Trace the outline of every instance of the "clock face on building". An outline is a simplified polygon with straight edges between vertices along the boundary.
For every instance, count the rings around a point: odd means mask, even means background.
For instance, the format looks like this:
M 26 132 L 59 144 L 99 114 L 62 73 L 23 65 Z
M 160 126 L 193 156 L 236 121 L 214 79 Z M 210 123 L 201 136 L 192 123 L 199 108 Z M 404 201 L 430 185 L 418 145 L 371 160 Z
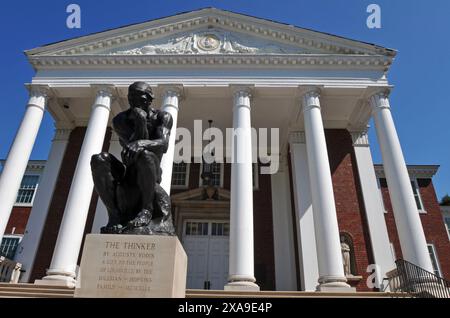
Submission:
M 199 48 L 205 51 L 211 51 L 216 49 L 219 47 L 220 41 L 216 35 L 211 34 L 207 34 L 201 37 L 200 37 L 197 43 L 198 43 Z

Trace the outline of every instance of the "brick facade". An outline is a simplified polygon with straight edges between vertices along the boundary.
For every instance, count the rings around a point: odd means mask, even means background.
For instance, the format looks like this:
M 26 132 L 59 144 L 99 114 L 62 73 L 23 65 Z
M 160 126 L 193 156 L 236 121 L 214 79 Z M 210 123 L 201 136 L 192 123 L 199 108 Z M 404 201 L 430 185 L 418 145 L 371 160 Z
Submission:
M 437 257 L 442 274 L 444 278 L 449 279 L 450 277 L 450 243 L 440 209 L 436 195 L 431 179 L 417 179 L 419 188 L 419 191 L 426 213 L 421 213 L 420 217 L 425 234 L 427 243 L 434 245 L 436 251 Z M 388 231 L 390 241 L 393 243 L 396 257 L 398 259 L 402 258 L 402 254 L 397 231 L 395 224 L 395 220 L 386 181 L 385 179 L 381 179 L 380 184 L 385 208 L 387 212 L 385 215 Z
M 355 267 L 356 272 L 351 274 L 358 276 L 362 276 L 362 280 L 349 283 L 360 291 L 365 291 L 370 290 L 366 284 L 367 275 L 366 270 L 368 265 L 374 263 L 371 248 L 370 240 L 367 223 L 365 216 L 365 211 L 354 152 L 351 136 L 347 130 L 341 129 L 326 129 L 325 134 L 332 178 L 338 222 L 340 233 L 345 233 L 351 237 L 353 243 Z
M 14 229 L 14 234 L 24 234 L 29 216 L 31 212 L 31 207 L 25 206 L 14 206 L 11 212 L 11 215 L 8 222 L 5 232 L 5 234 L 11 234 L 13 231 L 13 227 Z

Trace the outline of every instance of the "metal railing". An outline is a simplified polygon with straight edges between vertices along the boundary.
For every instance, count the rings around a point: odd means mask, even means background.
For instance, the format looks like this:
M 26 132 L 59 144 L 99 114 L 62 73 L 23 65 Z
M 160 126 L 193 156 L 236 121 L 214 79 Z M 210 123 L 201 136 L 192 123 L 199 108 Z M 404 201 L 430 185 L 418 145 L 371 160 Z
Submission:
M 20 277 L 22 264 L 8 259 L 3 256 L 0 256 L 0 282 L 13 283 L 17 283 Z
M 450 282 L 439 276 L 405 260 L 400 259 L 396 261 L 396 269 L 386 273 L 389 288 L 391 292 L 403 292 L 413 297 L 422 298 L 450 298 Z

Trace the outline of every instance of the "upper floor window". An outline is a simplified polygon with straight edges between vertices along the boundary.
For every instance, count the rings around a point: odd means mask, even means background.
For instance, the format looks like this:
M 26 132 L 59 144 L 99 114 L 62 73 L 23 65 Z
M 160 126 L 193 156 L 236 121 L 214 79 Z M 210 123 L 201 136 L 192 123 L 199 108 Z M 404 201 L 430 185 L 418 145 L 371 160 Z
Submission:
M 256 190 L 259 188 L 259 168 L 258 163 L 253 163 L 252 179 L 253 189 Z
M 213 162 L 210 167 L 211 167 L 211 184 L 216 187 L 223 187 L 223 163 L 219 163 Z M 200 180 L 199 182 L 200 186 L 203 186 L 203 179 L 201 178 L 201 174 L 203 170 L 203 164 L 202 162 L 200 169 Z
M 181 162 L 179 163 L 174 163 L 173 166 L 172 175 L 172 179 L 171 184 L 173 188 L 187 188 L 189 183 L 189 164 L 187 163 Z
M 415 200 L 417 208 L 420 212 L 423 212 L 424 210 L 423 204 L 420 196 L 419 187 L 417 181 L 417 179 L 413 179 L 411 180 L 411 184 L 413 191 Z
M 442 277 L 441 273 L 438 259 L 437 254 L 435 248 L 433 244 L 427 244 L 430 257 L 432 263 L 434 274 L 440 277 Z
M 410 181 L 414 196 L 415 201 L 417 208 L 420 213 L 425 213 L 423 203 L 421 198 L 418 184 L 417 179 L 411 179 Z M 383 187 L 387 187 L 387 182 L 385 178 L 381 178 L 379 179 L 378 180 L 378 186 L 380 190 L 381 200 L 382 201 L 385 212 L 387 211 L 384 204 L 382 193 L 382 189 Z
M 445 216 L 447 217 L 444 217 L 445 224 L 447 231 L 449 239 L 450 241 L 450 216 Z
M 386 181 L 386 179 L 382 178 L 378 178 L 377 181 L 378 188 L 379 190 L 379 194 L 383 209 L 385 213 L 387 213 L 387 209 L 386 209 L 383 197 L 382 188 L 387 186 Z
M 4 257 L 12 260 L 14 257 L 17 248 L 19 244 L 22 237 L 23 236 L 13 236 L 5 235 L 1 241 L 0 248 L 0 256 L 4 256 Z
M 32 204 L 36 189 L 38 185 L 39 177 L 40 176 L 34 175 L 25 175 L 22 180 L 18 193 L 16 201 L 17 204 Z

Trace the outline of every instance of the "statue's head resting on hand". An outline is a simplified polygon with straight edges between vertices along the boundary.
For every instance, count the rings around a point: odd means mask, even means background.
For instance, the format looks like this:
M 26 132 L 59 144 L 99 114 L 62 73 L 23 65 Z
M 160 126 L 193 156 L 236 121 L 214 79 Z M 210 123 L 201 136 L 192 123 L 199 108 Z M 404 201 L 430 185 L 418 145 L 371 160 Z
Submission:
M 128 95 L 128 100 L 131 108 L 140 108 L 147 111 L 151 104 L 154 98 L 154 95 L 151 88 L 147 83 L 143 82 L 135 82 L 129 86 Z

